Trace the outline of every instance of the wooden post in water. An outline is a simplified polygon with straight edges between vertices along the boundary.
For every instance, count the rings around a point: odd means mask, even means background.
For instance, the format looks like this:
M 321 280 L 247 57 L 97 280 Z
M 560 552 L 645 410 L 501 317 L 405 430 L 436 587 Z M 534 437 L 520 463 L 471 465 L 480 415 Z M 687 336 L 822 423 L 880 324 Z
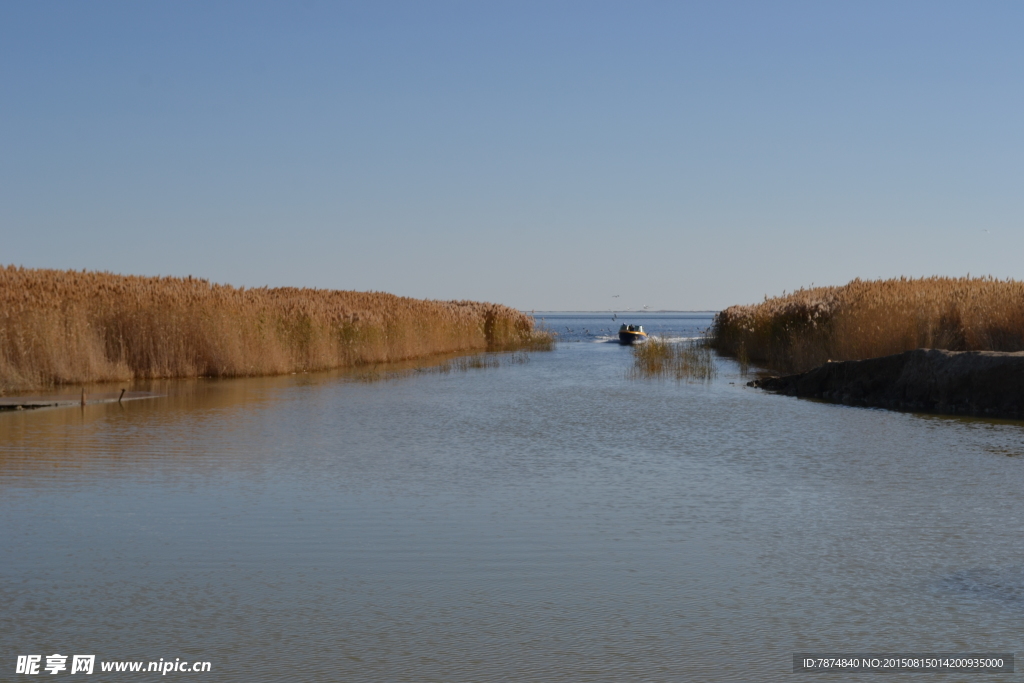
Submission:
M 121 404 L 122 399 L 125 393 L 126 389 L 122 388 L 121 393 L 118 400 L 118 403 Z
M 83 408 L 86 404 L 86 393 L 83 385 L 82 389 L 81 398 L 81 405 Z

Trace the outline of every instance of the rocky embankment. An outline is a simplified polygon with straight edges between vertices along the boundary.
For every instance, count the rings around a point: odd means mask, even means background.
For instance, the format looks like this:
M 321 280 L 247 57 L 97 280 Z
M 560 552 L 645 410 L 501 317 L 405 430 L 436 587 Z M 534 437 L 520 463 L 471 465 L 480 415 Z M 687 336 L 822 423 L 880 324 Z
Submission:
M 748 385 L 785 395 L 821 399 L 848 405 L 878 407 L 899 410 L 1024 419 L 1024 352 L 1010 353 L 979 351 L 955 352 L 932 349 L 918 349 L 894 355 L 855 361 L 831 362 L 801 374 L 755 380 Z

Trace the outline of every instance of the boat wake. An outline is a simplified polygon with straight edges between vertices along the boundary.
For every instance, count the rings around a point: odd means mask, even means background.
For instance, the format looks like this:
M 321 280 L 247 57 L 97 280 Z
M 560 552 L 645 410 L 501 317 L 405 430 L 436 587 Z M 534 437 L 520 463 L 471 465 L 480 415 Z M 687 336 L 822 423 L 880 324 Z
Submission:
M 664 341 L 670 343 L 677 343 L 695 340 L 703 338 L 700 336 L 679 336 L 677 337 L 670 337 L 660 338 Z
M 655 335 L 648 338 L 655 338 L 670 343 L 679 343 L 703 338 L 699 336 L 684 336 L 662 337 Z M 618 336 L 598 335 L 589 341 L 592 343 L 609 343 L 620 344 Z M 638 340 L 634 343 L 642 343 L 647 340 Z

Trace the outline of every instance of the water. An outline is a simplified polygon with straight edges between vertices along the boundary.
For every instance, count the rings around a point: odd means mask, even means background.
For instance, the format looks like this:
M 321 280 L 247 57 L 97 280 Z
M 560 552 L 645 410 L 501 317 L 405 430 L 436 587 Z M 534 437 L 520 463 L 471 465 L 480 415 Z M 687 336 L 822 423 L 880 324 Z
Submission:
M 212 662 L 208 681 L 789 681 L 794 651 L 1019 651 L 1024 617 L 1024 424 L 936 417 L 839 406 L 770 395 L 746 387 L 736 365 L 724 359 L 713 383 L 629 380 L 630 350 L 581 333 L 579 341 L 496 368 L 447 373 L 427 371 L 375 383 L 341 373 L 247 380 L 168 383 L 164 399 L 0 415 L 0 680 L 13 680 L 17 654 L 95 654 L 98 660 L 196 660 Z M 710 321 L 662 314 L 656 321 L 634 321 L 670 336 L 686 337 Z M 108 680 L 167 680 L 199 674 L 122 674 Z M 604 320 L 577 315 L 569 326 L 593 330 Z
M 642 325 L 645 332 L 672 340 L 684 339 L 699 336 L 710 328 L 713 317 L 712 313 L 702 312 L 689 313 L 677 312 L 670 313 L 648 312 L 610 312 L 606 313 L 580 312 L 537 312 L 533 313 L 538 325 L 555 333 L 559 342 L 580 342 L 617 343 L 619 327 L 623 324 Z

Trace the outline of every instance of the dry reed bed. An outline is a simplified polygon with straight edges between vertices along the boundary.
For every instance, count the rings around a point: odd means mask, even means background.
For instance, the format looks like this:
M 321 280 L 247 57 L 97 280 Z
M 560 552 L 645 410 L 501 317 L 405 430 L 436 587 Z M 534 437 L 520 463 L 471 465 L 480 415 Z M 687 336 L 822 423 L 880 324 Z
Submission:
M 866 281 L 857 279 L 844 286 L 804 289 L 754 305 L 729 307 L 717 314 L 712 330 L 712 345 L 721 353 L 736 356 L 741 362 L 754 361 L 778 370 L 800 372 L 831 360 L 855 360 L 888 355 L 918 348 L 1009 351 L 1024 351 L 1024 283 L 1011 280 L 930 277 Z
M 513 309 L 489 303 L 419 300 L 382 293 L 286 288 L 238 288 L 193 278 L 122 276 L 108 273 L 30 269 L 0 266 L 0 393 L 80 383 L 160 378 L 254 376 L 318 370 L 420 358 L 434 354 L 550 347 L 551 337 L 534 331 L 532 318 Z

